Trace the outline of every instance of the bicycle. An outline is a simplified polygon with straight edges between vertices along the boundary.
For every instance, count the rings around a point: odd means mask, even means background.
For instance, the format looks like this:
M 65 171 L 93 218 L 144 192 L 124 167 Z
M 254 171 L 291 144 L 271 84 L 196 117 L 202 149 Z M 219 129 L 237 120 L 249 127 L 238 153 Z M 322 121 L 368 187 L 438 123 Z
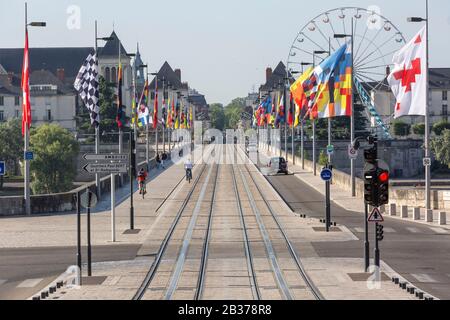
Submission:
M 145 194 L 147 193 L 146 188 L 146 186 L 144 182 L 140 182 L 140 194 L 141 194 L 143 199 L 145 199 Z
M 187 169 L 186 172 L 186 180 L 190 182 L 188 183 L 191 183 L 192 177 L 192 171 L 191 169 Z

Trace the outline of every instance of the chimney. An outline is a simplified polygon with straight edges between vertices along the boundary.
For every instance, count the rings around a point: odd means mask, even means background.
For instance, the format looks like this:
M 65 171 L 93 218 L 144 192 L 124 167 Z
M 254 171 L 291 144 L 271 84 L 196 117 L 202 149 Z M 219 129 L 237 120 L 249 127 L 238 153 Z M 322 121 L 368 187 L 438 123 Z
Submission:
M 65 81 L 65 70 L 62 68 L 58 68 L 57 71 L 57 77 L 60 81 L 64 83 Z
M 181 69 L 175 69 L 175 71 L 174 71 L 180 81 L 181 81 Z
M 270 67 L 266 69 L 266 81 L 267 83 L 272 76 L 273 72 L 272 67 L 271 69 Z

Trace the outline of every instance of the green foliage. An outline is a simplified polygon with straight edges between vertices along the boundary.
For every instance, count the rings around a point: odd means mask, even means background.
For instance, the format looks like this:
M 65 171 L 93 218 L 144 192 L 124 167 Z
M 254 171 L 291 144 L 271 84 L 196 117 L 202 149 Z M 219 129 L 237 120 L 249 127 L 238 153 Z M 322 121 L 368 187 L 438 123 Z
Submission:
M 421 124 L 417 124 L 413 125 L 412 130 L 414 134 L 424 136 L 425 134 L 425 124 L 423 123 L 419 123 Z
M 69 131 L 55 124 L 46 124 L 31 131 L 30 144 L 30 148 L 34 153 L 34 159 L 31 163 L 31 172 L 33 180 L 32 185 L 33 192 L 36 194 L 44 194 L 66 192 L 70 190 L 73 186 L 73 182 L 76 175 L 76 166 L 75 162 L 79 151 L 79 146 L 77 142 Z
M 245 98 L 235 98 L 230 104 L 225 107 L 225 129 L 237 129 L 242 117 L 242 112 L 246 111 L 245 110 Z
M 326 166 L 328 163 L 328 159 L 329 161 L 328 155 L 323 151 L 321 151 L 319 157 L 319 162 L 318 162 L 320 166 Z
M 432 129 L 435 134 L 439 136 L 441 136 L 442 135 L 444 130 L 450 130 L 450 123 L 445 120 L 443 120 L 439 122 L 434 124 Z
M 450 170 L 450 130 L 446 129 L 442 131 L 441 135 L 434 138 L 431 142 L 432 148 L 435 154 L 437 160 L 443 164 L 448 166 Z
M 225 112 L 224 108 L 222 104 L 212 104 L 210 107 L 210 115 L 212 128 L 217 129 L 223 131 L 225 127 L 226 118 L 225 116 Z
M 403 122 L 401 121 L 397 121 L 393 123 L 393 125 L 394 135 L 398 136 L 403 137 L 409 136 L 411 132 L 411 125 Z
M 14 119 L 7 122 L 0 123 L 0 137 L 1 141 L 0 146 L 0 160 L 4 161 L 11 166 L 12 169 L 8 170 L 10 174 L 14 175 L 18 174 L 19 161 L 23 158 L 23 153 L 24 143 L 22 135 L 21 126 L 21 119 Z

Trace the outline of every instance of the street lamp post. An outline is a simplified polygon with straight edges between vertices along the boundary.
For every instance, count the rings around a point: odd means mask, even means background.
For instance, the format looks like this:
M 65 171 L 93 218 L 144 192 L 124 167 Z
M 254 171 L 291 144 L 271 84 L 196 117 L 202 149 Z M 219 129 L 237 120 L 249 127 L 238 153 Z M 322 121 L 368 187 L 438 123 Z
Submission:
M 24 187 L 25 209 L 26 215 L 31 215 L 31 199 L 30 178 L 30 162 L 25 155 L 28 153 L 29 149 L 30 135 L 28 122 L 25 126 L 24 135 Z M 34 22 L 28 23 L 28 16 L 27 3 L 25 3 L 25 36 L 28 44 L 28 26 L 35 27 L 46 27 L 46 22 Z M 25 96 L 25 88 L 22 88 L 24 94 Z M 26 104 L 25 99 L 23 99 L 23 103 Z M 29 121 L 32 121 L 30 117 Z M 30 84 L 25 84 L 28 86 Z
M 351 50 L 352 48 L 351 61 L 352 70 L 351 79 L 352 87 L 353 89 L 354 83 L 354 45 L 354 18 L 352 18 L 352 25 L 351 34 L 333 34 L 335 39 L 351 38 Z M 354 94 L 352 90 L 351 101 L 351 138 L 350 136 L 351 144 L 355 139 L 355 127 L 354 104 Z M 355 163 L 355 159 L 351 159 L 351 181 L 352 197 L 356 197 L 356 184 Z
M 429 2 L 430 1 L 426 0 L 426 18 L 416 17 L 409 17 L 406 21 L 414 23 L 426 22 L 426 74 L 425 72 L 426 79 L 426 100 L 425 123 L 425 158 L 429 160 L 431 156 L 430 143 L 430 116 L 429 112 L 430 108 L 430 100 L 429 77 Z M 431 165 L 425 165 L 425 202 L 427 210 L 431 210 Z
M 97 62 L 99 58 L 98 49 L 98 42 L 99 40 L 104 41 L 109 41 L 114 39 L 111 37 L 98 37 L 98 24 L 96 19 L 95 24 L 95 53 L 97 57 Z M 96 154 L 100 154 L 100 124 L 98 124 L 95 128 L 95 152 Z M 101 197 L 101 191 L 100 174 L 97 173 L 95 177 L 96 177 L 96 182 L 97 198 L 100 199 Z

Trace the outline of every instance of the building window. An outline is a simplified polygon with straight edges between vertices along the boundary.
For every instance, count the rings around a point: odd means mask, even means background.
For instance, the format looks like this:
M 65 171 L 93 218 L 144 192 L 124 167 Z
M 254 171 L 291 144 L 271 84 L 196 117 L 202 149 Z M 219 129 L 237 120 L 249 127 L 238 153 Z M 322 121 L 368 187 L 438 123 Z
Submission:
M 20 116 L 19 110 L 15 110 L 15 118 L 19 118 L 19 114 Z
M 20 98 L 21 97 L 17 96 L 15 98 L 15 106 L 19 106 L 20 104 Z
M 52 121 L 52 115 L 51 110 L 47 110 L 46 115 L 46 121 Z
M 442 100 L 444 101 L 448 101 L 448 91 L 443 91 L 442 94 Z
M 443 105 L 442 108 L 442 115 L 444 116 L 448 116 L 448 107 L 447 105 Z
M 3 122 L 4 120 L 4 111 L 2 110 L 0 110 L 0 122 Z
M 2 96 L 0 96 L 0 106 L 4 106 L 4 97 Z
M 116 83 L 117 81 L 117 75 L 116 68 L 114 67 L 112 68 L 111 69 L 111 81 L 112 83 Z
M 105 69 L 105 81 L 108 83 L 112 82 L 111 81 L 110 73 L 110 69 L 111 68 L 107 67 Z

